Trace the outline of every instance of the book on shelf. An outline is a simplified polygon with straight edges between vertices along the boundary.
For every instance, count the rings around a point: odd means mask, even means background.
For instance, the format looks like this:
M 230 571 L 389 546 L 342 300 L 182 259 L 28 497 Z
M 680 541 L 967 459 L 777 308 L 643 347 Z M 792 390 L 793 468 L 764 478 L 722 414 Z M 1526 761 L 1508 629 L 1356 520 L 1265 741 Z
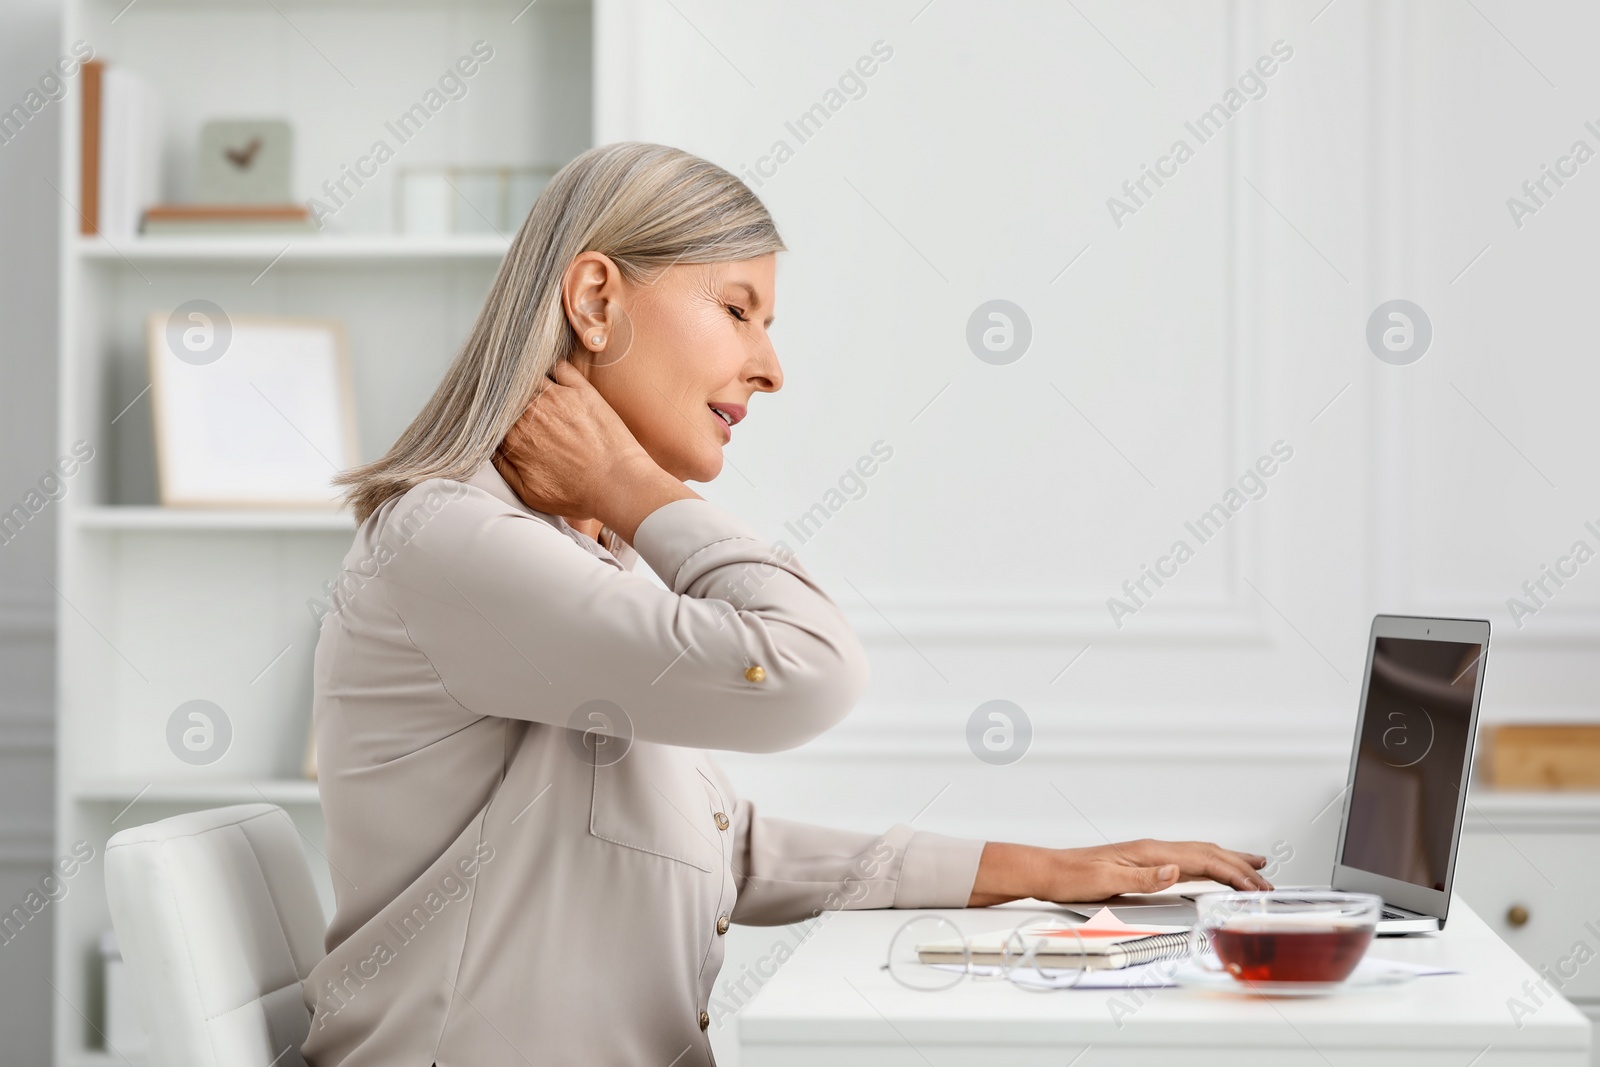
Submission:
M 147 236 L 239 235 L 267 233 L 316 233 L 317 228 L 308 208 L 301 204 L 154 204 L 144 212 L 143 234 Z
M 80 126 L 80 233 L 84 235 L 98 234 L 100 166 L 100 139 L 102 88 L 105 65 L 104 60 L 92 60 L 83 64 L 81 72 L 83 86 L 82 115 Z
M 162 124 L 159 97 L 147 81 L 125 67 L 93 61 L 85 65 L 85 85 L 80 136 L 80 233 L 116 239 L 135 236 L 145 207 L 159 199 L 161 178 Z

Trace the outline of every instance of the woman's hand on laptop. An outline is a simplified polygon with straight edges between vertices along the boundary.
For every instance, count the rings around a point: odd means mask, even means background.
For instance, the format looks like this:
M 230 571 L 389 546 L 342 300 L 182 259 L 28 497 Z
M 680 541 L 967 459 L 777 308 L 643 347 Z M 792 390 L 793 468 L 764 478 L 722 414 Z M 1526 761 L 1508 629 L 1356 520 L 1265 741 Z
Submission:
M 999 842 L 986 842 L 968 907 L 980 907 L 1026 898 L 1068 903 L 1102 900 L 1119 894 L 1159 892 L 1182 880 L 1210 879 L 1239 890 L 1271 890 L 1272 884 L 1257 872 L 1268 863 L 1264 856 L 1225 849 L 1210 842 L 1176 842 L 1142 839 L 1115 844 L 1067 849 L 1053 849 Z

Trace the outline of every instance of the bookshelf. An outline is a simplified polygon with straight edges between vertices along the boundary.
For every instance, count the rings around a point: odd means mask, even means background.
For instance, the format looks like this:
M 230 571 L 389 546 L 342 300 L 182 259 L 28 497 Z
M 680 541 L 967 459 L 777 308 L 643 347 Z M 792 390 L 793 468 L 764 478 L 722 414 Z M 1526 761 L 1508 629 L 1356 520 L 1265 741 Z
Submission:
M 83 39 L 109 64 L 124 64 L 148 79 L 162 99 L 163 201 L 189 200 L 199 125 L 211 118 L 279 116 L 294 126 L 294 194 L 312 196 L 479 40 L 491 43 L 495 56 L 316 234 L 103 238 L 79 233 L 79 95 L 62 100 L 59 349 L 58 452 L 84 440 L 96 450 L 57 502 L 58 569 L 56 843 L 58 855 L 87 840 L 96 854 L 54 909 L 54 1062 L 62 1067 L 125 1063 L 98 1035 L 103 997 L 97 942 L 109 925 L 101 861 L 106 840 L 119 830 L 190 810 L 266 800 L 286 808 L 303 836 L 328 914 L 333 892 L 319 852 L 324 831 L 315 783 L 299 777 L 309 720 L 316 617 L 307 605 L 337 573 L 355 526 L 347 511 L 164 508 L 157 501 L 144 320 L 190 299 L 209 299 L 231 314 L 323 315 L 344 321 L 351 351 L 361 457 L 378 456 L 418 410 L 472 323 L 512 231 L 423 237 L 395 232 L 397 176 L 408 166 L 558 166 L 592 144 L 595 0 L 348 0 L 335 7 L 311 0 L 138 0 L 64 0 L 62 50 Z M 233 734 L 224 755 L 208 765 L 185 764 L 168 748 L 167 723 L 178 706 L 200 698 L 223 708 Z

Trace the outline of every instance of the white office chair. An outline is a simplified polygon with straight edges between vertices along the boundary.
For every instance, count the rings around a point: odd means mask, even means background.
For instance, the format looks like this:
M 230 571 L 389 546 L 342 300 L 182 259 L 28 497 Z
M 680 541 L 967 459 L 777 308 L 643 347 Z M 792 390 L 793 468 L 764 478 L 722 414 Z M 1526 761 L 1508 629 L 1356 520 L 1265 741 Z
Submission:
M 110 839 L 105 851 L 108 905 L 136 1005 L 148 1039 L 150 1063 L 174 1067 L 304 1067 L 298 1048 L 308 1035 L 311 1016 L 302 999 L 302 980 L 323 956 L 324 917 L 296 831 L 286 812 L 272 804 L 258 803 L 190 813 L 121 831 Z

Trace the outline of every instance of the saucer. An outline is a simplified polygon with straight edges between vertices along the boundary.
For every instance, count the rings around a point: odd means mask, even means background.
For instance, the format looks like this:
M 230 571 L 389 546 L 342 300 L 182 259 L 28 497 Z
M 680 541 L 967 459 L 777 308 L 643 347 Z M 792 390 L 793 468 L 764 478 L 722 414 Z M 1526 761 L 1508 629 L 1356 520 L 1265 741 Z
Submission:
M 1321 996 L 1368 991 L 1392 987 L 1407 983 L 1416 977 L 1415 973 L 1386 969 L 1380 965 L 1370 966 L 1365 958 L 1345 980 L 1338 982 L 1291 982 L 1241 981 L 1226 973 L 1203 969 L 1192 960 L 1187 960 L 1174 971 L 1171 979 L 1181 987 L 1202 989 L 1245 996 L 1294 997 Z

